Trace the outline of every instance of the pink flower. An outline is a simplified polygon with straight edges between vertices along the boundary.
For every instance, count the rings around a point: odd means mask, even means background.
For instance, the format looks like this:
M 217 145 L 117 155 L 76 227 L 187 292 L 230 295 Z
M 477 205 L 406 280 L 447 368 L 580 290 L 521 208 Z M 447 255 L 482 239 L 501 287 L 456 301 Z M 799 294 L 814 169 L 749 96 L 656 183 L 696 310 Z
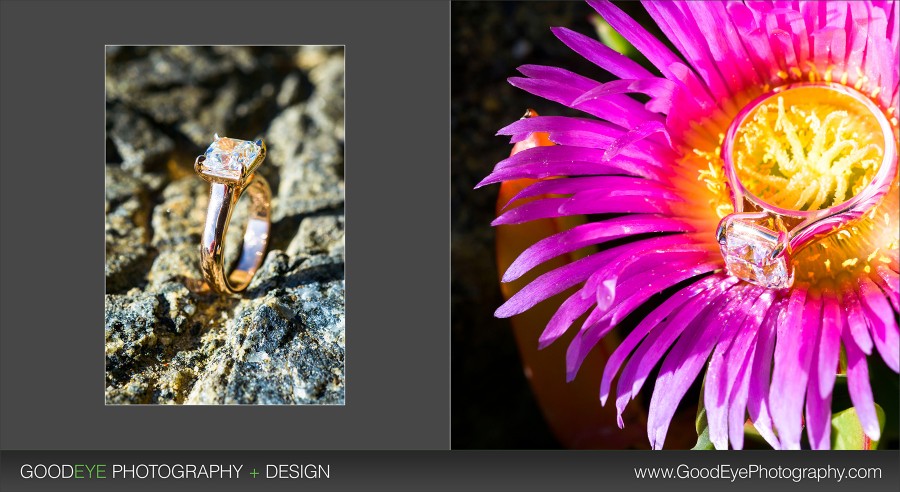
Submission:
M 895 175 L 890 191 L 869 214 L 818 240 L 794 256 L 795 282 L 789 290 L 769 290 L 727 275 L 714 231 L 720 219 L 733 211 L 719 155 L 722 138 L 734 118 L 748 102 L 780 86 L 799 81 L 828 81 L 854 88 L 877 104 L 897 133 L 900 38 L 900 2 L 646 2 L 645 7 L 679 53 L 674 53 L 611 3 L 598 0 L 588 3 L 655 66 L 658 75 L 589 37 L 564 28 L 552 29 L 561 42 L 620 79 L 603 84 L 558 67 L 525 65 L 510 83 L 531 93 L 587 113 L 585 118 L 541 116 L 519 120 L 498 132 L 518 142 L 534 132 L 547 132 L 554 146 L 530 148 L 500 162 L 478 186 L 524 178 L 546 178 L 523 190 L 493 224 L 511 224 L 557 216 L 591 214 L 590 222 L 543 239 L 524 251 L 505 273 L 503 281 L 513 281 L 544 261 L 588 246 L 617 243 L 537 278 L 497 309 L 496 316 L 509 318 L 575 285 L 581 287 L 562 304 L 539 339 L 542 348 L 559 339 L 581 315 L 588 315 L 568 349 L 566 364 L 571 381 L 589 351 L 624 318 L 665 290 L 668 296 L 627 335 L 606 364 L 599 394 L 604 405 L 613 393 L 619 415 L 644 384 L 653 369 L 660 365 L 649 409 L 648 434 L 652 447 L 661 448 L 678 403 L 706 367 L 704 398 L 711 440 L 716 448 L 742 448 L 746 417 L 775 449 L 798 449 L 805 426 L 811 447 L 821 449 L 830 447 L 831 398 L 842 351 L 845 356 L 849 392 L 866 435 L 877 441 L 880 432 L 868 375 L 867 356 L 880 356 L 892 371 L 900 369 L 898 218 L 898 180 Z M 841 175 L 826 169 L 818 182 L 823 197 L 842 192 Z M 816 193 L 794 180 L 779 196 L 801 202 Z M 527 197 L 543 197 L 516 207 L 513 202 Z M 789 142 L 761 140 L 766 149 Z

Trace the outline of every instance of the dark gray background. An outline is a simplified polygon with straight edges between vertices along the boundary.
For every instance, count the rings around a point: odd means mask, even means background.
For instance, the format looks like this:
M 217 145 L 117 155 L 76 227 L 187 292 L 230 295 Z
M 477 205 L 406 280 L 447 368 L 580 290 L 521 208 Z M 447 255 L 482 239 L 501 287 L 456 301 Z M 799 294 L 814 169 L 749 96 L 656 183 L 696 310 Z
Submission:
M 448 233 L 447 175 L 449 154 L 447 104 L 449 89 L 448 3 L 442 2 L 241 2 L 227 1 L 136 2 L 3 1 L 0 25 L 2 80 L 0 84 L 0 273 L 0 427 L 3 449 L 445 449 L 449 448 Z M 137 407 L 103 406 L 104 44 L 346 44 L 347 395 L 344 407 Z

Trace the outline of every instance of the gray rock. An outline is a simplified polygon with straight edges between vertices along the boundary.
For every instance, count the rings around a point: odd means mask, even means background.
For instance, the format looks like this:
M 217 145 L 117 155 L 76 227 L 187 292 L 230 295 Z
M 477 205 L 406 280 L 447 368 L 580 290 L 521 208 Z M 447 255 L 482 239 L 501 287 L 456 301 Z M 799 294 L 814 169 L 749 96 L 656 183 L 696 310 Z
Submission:
M 106 85 L 107 99 L 118 99 L 126 101 L 134 101 L 142 94 L 175 86 L 189 86 L 204 83 L 210 83 L 235 71 L 235 56 L 223 56 L 223 52 L 236 50 L 215 50 L 207 47 L 195 46 L 161 46 L 157 47 L 140 47 L 136 50 L 132 49 L 134 57 L 115 63 L 123 50 L 115 47 L 107 49 L 107 59 L 113 63 L 107 63 Z
M 280 108 L 284 108 L 298 103 L 303 95 L 304 89 L 303 82 L 299 73 L 290 73 L 283 81 L 278 93 L 276 100 L 277 103 Z
M 105 236 L 106 252 L 105 275 L 107 293 L 116 293 L 142 284 L 153 259 L 153 254 L 148 243 L 148 200 L 140 181 L 119 168 L 106 165 L 106 231 Z
M 151 172 L 158 172 L 164 167 L 166 160 L 174 149 L 174 143 L 170 138 L 156 129 L 149 120 L 119 105 L 115 105 L 107 112 L 108 128 L 108 137 L 113 142 L 118 153 L 122 160 L 121 167 L 139 176 Z
M 106 400 L 108 404 L 342 404 L 344 400 L 344 302 L 343 133 L 335 128 L 343 125 L 343 50 L 338 48 L 246 47 L 107 47 L 107 73 L 106 260 Z M 214 133 L 245 139 L 266 138 L 270 156 L 259 171 L 273 186 L 273 229 L 265 262 L 241 299 L 211 295 L 200 276 L 198 247 L 205 219 L 210 186 L 191 171 L 192 159 L 208 145 Z M 226 258 L 237 254 L 246 208 L 242 203 L 234 212 L 226 240 Z
M 275 203 L 273 217 L 276 221 L 286 217 L 337 207 L 343 204 L 344 196 L 343 167 L 343 142 L 335 139 L 334 127 L 324 128 L 316 127 L 314 132 L 304 128 L 301 122 L 305 113 L 301 107 L 291 107 L 273 122 L 271 140 L 274 148 L 279 148 L 273 160 L 280 163 L 281 171 L 278 186 L 278 199 Z
M 243 302 L 236 312 L 235 318 L 227 327 L 226 343 L 212 354 L 205 370 L 187 398 L 187 403 L 207 404 L 212 403 L 304 404 L 313 403 L 342 404 L 344 400 L 344 286 L 342 280 L 325 283 L 313 282 L 304 285 L 271 291 L 261 298 Z
M 293 256 L 321 254 L 343 257 L 344 247 L 344 215 L 309 216 L 303 219 L 298 232 L 286 250 L 287 254 Z
M 314 92 L 310 100 L 307 112 L 317 128 L 330 133 L 335 140 L 343 141 L 344 93 L 344 62 L 343 57 L 334 57 L 310 70 L 310 79 L 314 86 Z
M 209 195 L 209 184 L 196 176 L 192 175 L 171 182 L 162 192 L 161 201 L 153 210 L 152 223 L 154 231 L 153 245 L 161 250 L 167 245 L 189 242 L 195 246 L 199 245 L 200 237 L 204 226 Z
M 193 120 L 206 107 L 212 94 L 209 90 L 201 87 L 187 86 L 178 86 L 163 92 L 155 92 L 139 93 L 131 95 L 128 103 L 132 107 L 151 117 L 155 122 L 167 125 L 174 125 L 180 122 Z
M 106 318 L 105 334 L 106 338 L 106 354 L 107 384 L 117 380 L 125 379 L 130 369 L 138 365 L 141 358 L 151 355 L 157 343 L 159 331 L 164 329 L 163 314 L 158 297 L 154 294 L 138 292 L 135 288 L 126 295 L 107 295 L 105 312 Z

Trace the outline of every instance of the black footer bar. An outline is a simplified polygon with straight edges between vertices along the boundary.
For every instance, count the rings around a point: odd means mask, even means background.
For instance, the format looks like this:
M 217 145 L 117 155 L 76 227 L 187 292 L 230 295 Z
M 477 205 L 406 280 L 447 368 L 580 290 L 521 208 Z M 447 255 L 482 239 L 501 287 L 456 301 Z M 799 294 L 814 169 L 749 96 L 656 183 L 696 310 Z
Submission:
M 610 490 L 645 491 L 798 490 L 896 491 L 900 482 L 897 451 L 852 452 L 780 452 L 746 451 L 739 452 L 643 451 L 4 451 L 0 453 L 0 487 L 4 491 L 245 491 L 474 491 L 595 491 Z

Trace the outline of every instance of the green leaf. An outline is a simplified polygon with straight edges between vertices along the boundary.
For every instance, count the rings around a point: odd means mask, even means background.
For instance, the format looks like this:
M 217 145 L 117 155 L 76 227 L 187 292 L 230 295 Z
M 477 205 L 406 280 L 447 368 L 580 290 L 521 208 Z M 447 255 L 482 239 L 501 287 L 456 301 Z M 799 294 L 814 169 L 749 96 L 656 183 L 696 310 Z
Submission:
M 703 399 L 705 383 L 705 376 L 704 381 L 701 387 L 697 414 L 695 424 L 698 437 L 698 441 L 692 450 L 714 450 L 714 445 L 709 439 L 709 431 Z
M 709 432 L 708 427 L 705 427 L 698 436 L 697 444 L 690 450 L 714 450 L 714 445 L 709 439 Z
M 634 57 L 638 52 L 631 43 L 620 34 L 608 23 L 604 19 L 598 15 L 592 15 L 591 20 L 600 39 L 605 45 L 623 55 L 630 57 Z
M 872 441 L 864 433 L 855 408 L 852 407 L 843 411 L 833 414 L 832 419 L 832 424 L 831 447 L 836 450 L 855 450 L 876 449 L 879 441 Z M 885 423 L 885 415 L 883 409 L 876 403 L 875 407 L 880 429 L 883 431 Z

